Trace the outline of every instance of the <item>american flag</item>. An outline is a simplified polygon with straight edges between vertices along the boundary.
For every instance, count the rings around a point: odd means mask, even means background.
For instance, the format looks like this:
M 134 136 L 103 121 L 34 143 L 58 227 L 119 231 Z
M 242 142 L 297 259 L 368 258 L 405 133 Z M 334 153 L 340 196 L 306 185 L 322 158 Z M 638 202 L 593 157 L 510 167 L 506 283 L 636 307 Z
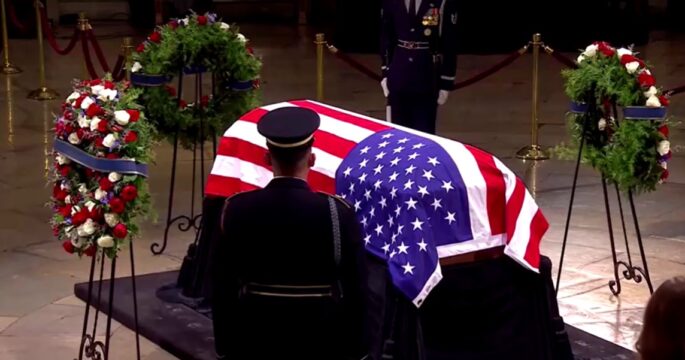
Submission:
M 540 240 L 549 227 L 547 221 L 522 181 L 494 156 L 477 148 L 451 140 L 423 133 L 317 102 L 303 100 L 268 105 L 249 112 L 231 126 L 222 137 L 214 164 L 206 186 L 206 196 L 227 197 L 239 192 L 265 187 L 272 178 L 271 170 L 265 162 L 266 141 L 257 131 L 257 122 L 267 111 L 286 106 L 297 106 L 313 110 L 321 116 L 321 126 L 315 134 L 314 151 L 317 161 L 308 179 L 313 189 L 342 196 L 354 208 L 363 227 L 363 235 L 367 250 L 387 261 L 394 285 L 419 307 L 442 277 L 438 259 L 505 245 L 505 254 L 532 271 L 539 271 Z

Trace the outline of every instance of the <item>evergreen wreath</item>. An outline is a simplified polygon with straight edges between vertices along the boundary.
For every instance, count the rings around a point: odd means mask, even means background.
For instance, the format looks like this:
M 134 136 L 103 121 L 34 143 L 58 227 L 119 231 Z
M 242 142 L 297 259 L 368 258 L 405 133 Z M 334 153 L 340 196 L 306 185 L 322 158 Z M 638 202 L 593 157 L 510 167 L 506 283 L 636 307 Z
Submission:
M 51 181 L 53 188 L 50 204 L 54 212 L 51 222 L 54 235 L 60 240 L 65 251 L 93 257 L 99 247 L 103 249 L 104 254 L 111 258 L 139 232 L 138 223 L 139 218 L 148 216 L 151 209 L 151 198 L 145 177 L 131 173 L 122 173 L 100 170 L 86 166 L 87 162 L 103 164 L 112 159 L 128 164 L 145 164 L 152 161 L 151 147 L 154 129 L 146 119 L 137 100 L 143 90 L 129 87 L 129 83 L 113 83 L 111 77 L 74 83 L 74 92 L 62 104 L 62 111 L 55 119 L 55 146 L 61 145 L 62 152 L 56 151 Z
M 596 169 L 609 181 L 616 184 L 622 192 L 632 191 L 639 193 L 656 190 L 656 186 L 668 178 L 667 163 L 671 156 L 668 123 L 664 113 L 670 101 L 657 86 L 655 79 L 645 62 L 635 56 L 632 49 L 624 48 L 617 49 L 605 42 L 595 42 L 587 47 L 577 58 L 577 69 L 569 69 L 562 72 L 565 82 L 565 91 L 577 109 L 569 114 L 569 124 L 573 147 L 577 150 L 582 139 L 588 145 L 583 148 L 582 161 Z M 562 144 L 556 151 L 564 157 L 568 157 L 573 151 Z M 624 119 L 619 125 L 616 112 L 619 106 L 624 110 Z
M 239 31 L 237 26 L 227 24 L 218 20 L 216 15 L 209 13 L 203 15 L 193 14 L 185 18 L 174 20 L 158 28 L 148 36 L 146 40 L 137 47 L 133 57 L 134 62 L 131 67 L 132 79 L 135 84 L 144 85 L 141 99 L 148 114 L 160 135 L 172 141 L 177 136 L 182 146 L 189 149 L 197 142 L 208 140 L 216 134 L 220 134 L 244 113 L 258 106 L 259 73 L 261 68 L 261 63 L 247 44 L 247 39 Z M 212 73 L 213 83 L 213 96 L 204 98 L 197 104 L 189 104 L 176 98 L 176 90 L 168 86 L 160 86 L 183 73 L 206 72 Z M 203 109 L 199 114 L 197 108 Z

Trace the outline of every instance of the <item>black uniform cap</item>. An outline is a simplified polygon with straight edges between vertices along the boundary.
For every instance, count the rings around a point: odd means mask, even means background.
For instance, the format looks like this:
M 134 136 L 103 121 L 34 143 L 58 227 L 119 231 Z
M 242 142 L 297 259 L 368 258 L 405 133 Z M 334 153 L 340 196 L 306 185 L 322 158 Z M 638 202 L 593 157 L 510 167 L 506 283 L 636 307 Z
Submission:
M 313 137 L 314 133 L 318 128 L 320 124 L 320 118 L 317 113 L 309 109 L 297 107 L 285 107 L 271 111 L 263 116 L 258 123 L 258 132 L 267 139 L 268 143 L 273 146 L 283 148 L 295 148 L 307 144 Z

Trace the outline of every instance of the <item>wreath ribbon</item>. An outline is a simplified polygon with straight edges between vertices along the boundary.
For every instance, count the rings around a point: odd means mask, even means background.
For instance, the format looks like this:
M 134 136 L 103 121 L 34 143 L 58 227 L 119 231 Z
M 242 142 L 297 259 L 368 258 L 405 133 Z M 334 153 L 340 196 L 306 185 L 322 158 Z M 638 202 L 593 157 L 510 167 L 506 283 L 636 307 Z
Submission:
M 108 159 L 95 157 L 63 140 L 55 139 L 54 150 L 73 161 L 91 169 L 102 172 L 117 172 L 123 174 L 130 174 L 139 175 L 144 177 L 148 177 L 148 168 L 147 164 L 140 163 L 133 160 L 121 159 Z

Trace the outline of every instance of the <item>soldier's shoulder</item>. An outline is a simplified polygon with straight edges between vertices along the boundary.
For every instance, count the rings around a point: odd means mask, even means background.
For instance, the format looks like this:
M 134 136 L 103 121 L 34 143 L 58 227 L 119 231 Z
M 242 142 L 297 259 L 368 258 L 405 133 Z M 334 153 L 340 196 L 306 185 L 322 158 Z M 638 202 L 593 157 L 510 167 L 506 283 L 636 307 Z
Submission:
M 327 199 L 329 198 L 334 200 L 339 207 L 343 207 L 343 208 L 351 210 L 352 209 L 352 205 L 345 199 L 341 196 L 335 194 L 331 194 L 320 191 L 316 193 Z
M 232 195 L 228 197 L 224 200 L 224 209 L 230 205 L 237 204 L 235 203 L 239 203 L 244 199 L 246 199 L 257 195 L 259 191 L 259 189 L 257 190 L 251 190 L 239 192 Z

